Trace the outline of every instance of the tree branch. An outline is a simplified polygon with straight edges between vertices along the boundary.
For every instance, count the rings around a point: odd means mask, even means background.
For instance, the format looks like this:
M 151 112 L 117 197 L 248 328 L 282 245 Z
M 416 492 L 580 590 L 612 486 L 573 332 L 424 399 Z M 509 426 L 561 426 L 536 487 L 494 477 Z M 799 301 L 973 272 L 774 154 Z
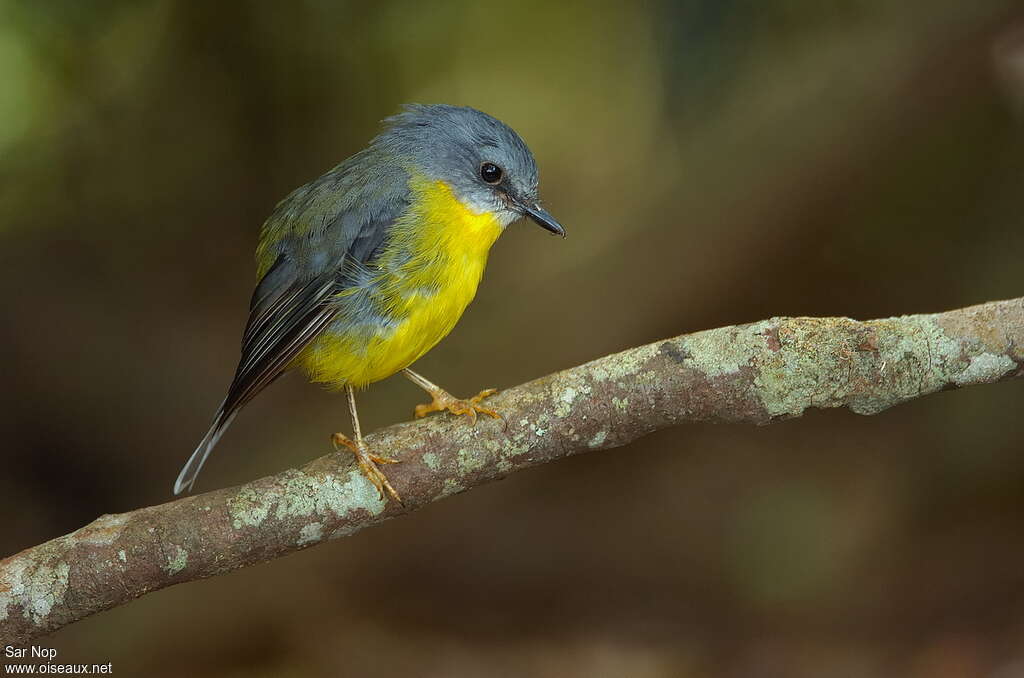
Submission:
M 83 528 L 0 561 L 0 638 L 6 643 L 22 643 L 155 590 L 262 562 L 341 536 L 522 469 L 576 453 L 622 446 L 652 431 L 689 421 L 768 423 L 801 415 L 807 408 L 846 407 L 859 414 L 875 414 L 901 402 L 948 388 L 992 382 L 1024 374 L 1024 297 L 942 313 L 860 322 L 844 318 L 779 318 L 695 333 L 638 347 L 507 390 L 487 402 L 504 414 L 504 421 L 482 419 L 474 428 L 461 418 L 442 416 L 393 426 L 367 437 L 376 452 L 403 460 L 387 472 L 407 505 L 382 501 L 346 452 L 326 455 L 304 466 L 233 488 L 219 490 L 123 514 L 103 516 Z

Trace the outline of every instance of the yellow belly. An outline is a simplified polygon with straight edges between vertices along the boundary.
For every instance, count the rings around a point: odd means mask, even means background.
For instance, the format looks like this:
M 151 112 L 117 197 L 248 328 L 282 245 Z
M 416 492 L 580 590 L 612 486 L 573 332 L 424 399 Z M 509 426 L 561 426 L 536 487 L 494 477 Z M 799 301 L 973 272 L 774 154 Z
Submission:
M 416 361 L 450 332 L 474 297 L 485 267 L 489 249 L 503 229 L 491 214 L 475 214 L 460 204 L 446 184 L 419 180 L 410 185 L 414 192 L 413 208 L 393 225 L 393 237 L 378 262 L 383 274 L 375 281 L 374 295 L 385 314 L 396 321 L 391 327 L 382 325 L 369 337 L 365 332 L 346 332 L 344 327 L 326 332 L 300 355 L 298 362 L 310 375 L 311 380 L 339 387 L 346 385 L 361 387 L 392 375 Z

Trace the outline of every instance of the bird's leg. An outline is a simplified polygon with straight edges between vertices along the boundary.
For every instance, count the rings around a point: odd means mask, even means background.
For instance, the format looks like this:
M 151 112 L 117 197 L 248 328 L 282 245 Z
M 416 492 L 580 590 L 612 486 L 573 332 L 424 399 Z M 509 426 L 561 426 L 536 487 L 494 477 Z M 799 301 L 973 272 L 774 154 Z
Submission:
M 342 433 L 334 433 L 331 438 L 337 450 L 343 445 L 355 455 L 359 468 L 363 473 L 377 489 L 383 500 L 385 491 L 392 497 L 401 504 L 402 500 L 385 475 L 375 464 L 389 464 L 398 463 L 398 460 L 370 453 L 365 444 L 362 435 L 356 407 L 354 389 L 350 386 L 346 386 L 346 391 L 355 439 L 354 441 Z
M 446 391 L 422 376 L 407 368 L 403 370 L 403 374 L 413 382 L 425 390 L 432 398 L 432 403 L 418 405 L 415 409 L 415 416 L 419 418 L 436 411 L 448 411 L 457 415 L 467 415 L 475 425 L 478 413 L 487 415 L 497 419 L 502 417 L 495 411 L 478 404 L 485 398 L 496 393 L 498 389 L 487 389 L 468 399 L 457 399 Z

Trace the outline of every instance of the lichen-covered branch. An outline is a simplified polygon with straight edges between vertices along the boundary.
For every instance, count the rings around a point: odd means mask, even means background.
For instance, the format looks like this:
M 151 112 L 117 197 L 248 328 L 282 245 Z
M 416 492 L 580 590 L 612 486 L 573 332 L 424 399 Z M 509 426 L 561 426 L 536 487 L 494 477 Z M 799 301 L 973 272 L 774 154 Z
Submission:
M 942 313 L 860 322 L 845 318 L 781 318 L 689 334 L 634 348 L 509 389 L 487 401 L 506 416 L 502 422 L 484 418 L 473 428 L 462 418 L 439 416 L 393 426 L 370 436 L 367 441 L 379 453 L 400 458 L 403 463 L 388 468 L 388 475 L 405 500 L 405 506 L 381 500 L 372 486 L 355 468 L 349 453 L 330 454 L 303 466 L 235 488 L 219 490 L 119 515 L 105 515 L 81 529 L 0 561 L 0 641 L 19 644 L 160 588 L 245 567 L 357 531 L 365 527 L 533 465 L 581 452 L 622 446 L 654 430 L 690 421 L 767 423 L 800 415 L 809 407 L 847 407 L 858 414 L 874 414 L 903 401 L 948 388 L 992 382 L 1024 374 L 1024 298 L 1020 298 Z

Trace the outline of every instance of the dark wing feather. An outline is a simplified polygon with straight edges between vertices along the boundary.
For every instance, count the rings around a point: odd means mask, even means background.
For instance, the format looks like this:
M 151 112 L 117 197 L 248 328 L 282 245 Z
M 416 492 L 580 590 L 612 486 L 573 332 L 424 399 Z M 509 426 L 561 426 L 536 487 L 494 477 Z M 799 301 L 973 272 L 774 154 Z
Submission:
M 320 228 L 301 238 L 288 235 L 281 239 L 276 260 L 263 276 L 253 295 L 248 322 L 243 336 L 241 358 L 227 396 L 219 407 L 209 430 L 182 469 L 174 485 L 175 495 L 191 488 L 206 459 L 240 409 L 262 390 L 284 373 L 298 354 L 316 338 L 337 315 L 339 308 L 333 297 L 347 285 L 347 276 L 355 267 L 348 264 L 365 265 L 373 259 L 384 244 L 388 228 L 407 206 L 404 177 L 379 176 L 373 195 L 344 186 L 347 172 L 336 170 L 299 190 L 280 204 L 268 223 L 284 220 L 295 223 L 308 216 L 308 207 L 328 191 L 338 193 L 337 207 L 319 220 Z M 394 187 L 387 199 L 381 198 L 381 184 L 391 183 L 394 178 Z M 309 270 L 320 260 L 320 271 Z
M 265 306 L 255 308 L 243 341 L 242 357 L 227 395 L 217 411 L 209 431 L 181 471 L 174 485 L 175 494 L 190 489 L 209 454 L 240 409 L 263 389 L 283 374 L 292 361 L 326 326 L 337 313 L 337 306 L 329 302 L 340 286 L 334 274 L 325 274 L 305 282 L 295 281 L 286 289 L 274 295 Z

